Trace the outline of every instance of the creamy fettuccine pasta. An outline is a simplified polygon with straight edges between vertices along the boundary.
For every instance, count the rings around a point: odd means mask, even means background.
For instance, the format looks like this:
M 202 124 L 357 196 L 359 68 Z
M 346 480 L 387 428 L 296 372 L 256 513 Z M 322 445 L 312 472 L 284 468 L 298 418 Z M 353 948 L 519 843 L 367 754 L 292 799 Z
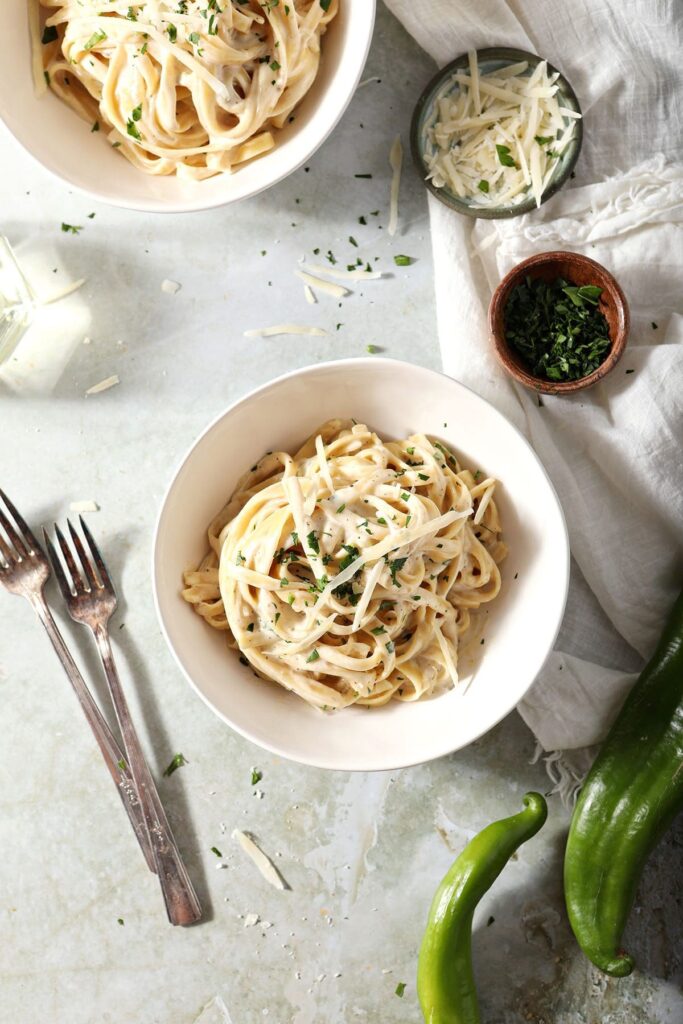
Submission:
M 320 37 L 337 10 L 338 0 L 180 0 L 148 0 L 131 4 L 118 0 L 30 0 L 35 70 L 39 87 L 48 86 L 135 165 L 152 174 L 175 174 L 199 180 L 227 170 L 274 147 L 276 130 L 282 128 L 315 79 L 320 59 Z
M 457 683 L 458 651 L 471 628 L 471 612 L 495 598 L 501 586 L 498 564 L 507 554 L 493 497 L 496 481 L 462 468 L 445 445 L 420 433 L 401 441 L 384 442 L 366 426 L 347 420 L 330 420 L 295 453 L 268 452 L 240 480 L 230 501 L 208 528 L 210 551 L 198 568 L 186 572 L 183 596 L 210 625 L 226 631 L 232 645 L 260 676 L 275 681 L 324 711 L 355 704 L 381 705 L 393 698 L 409 702 Z

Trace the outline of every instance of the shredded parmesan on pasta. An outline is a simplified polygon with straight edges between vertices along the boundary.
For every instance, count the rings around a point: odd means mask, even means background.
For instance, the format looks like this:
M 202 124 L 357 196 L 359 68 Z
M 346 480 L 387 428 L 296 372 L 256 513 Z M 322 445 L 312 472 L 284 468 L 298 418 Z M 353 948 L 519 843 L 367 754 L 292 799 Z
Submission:
M 260 677 L 275 681 L 323 711 L 355 704 L 378 705 L 393 699 L 412 701 L 457 683 L 458 646 L 470 631 L 470 611 L 496 598 L 501 584 L 498 564 L 506 554 L 493 493 L 496 481 L 489 477 L 479 484 L 444 445 L 418 433 L 402 441 L 383 441 L 367 427 L 349 420 L 331 420 L 321 426 L 294 455 L 269 451 L 240 479 L 230 501 L 208 528 L 210 551 L 198 568 L 186 571 L 184 597 L 210 625 L 227 631 L 229 640 Z
M 40 94 L 48 87 L 137 167 L 149 173 L 199 180 L 230 169 L 273 148 L 278 134 L 315 81 L 320 61 L 320 39 L 338 8 L 338 0 L 324 4 L 302 0 L 234 3 L 230 0 L 139 0 L 131 5 L 120 0 L 32 0 L 29 7 L 35 87 Z

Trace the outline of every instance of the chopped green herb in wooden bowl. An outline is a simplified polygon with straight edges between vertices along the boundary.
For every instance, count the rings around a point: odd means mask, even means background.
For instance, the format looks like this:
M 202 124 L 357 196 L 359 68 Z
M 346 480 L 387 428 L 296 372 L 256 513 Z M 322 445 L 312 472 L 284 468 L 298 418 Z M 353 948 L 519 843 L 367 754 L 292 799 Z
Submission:
M 520 382 L 537 391 L 550 394 L 566 394 L 588 387 L 602 379 L 615 366 L 622 354 L 628 338 L 629 312 L 625 296 L 615 279 L 597 262 L 575 253 L 553 252 L 540 254 L 522 262 L 509 273 L 494 292 L 489 309 L 489 327 L 497 356 L 507 371 Z

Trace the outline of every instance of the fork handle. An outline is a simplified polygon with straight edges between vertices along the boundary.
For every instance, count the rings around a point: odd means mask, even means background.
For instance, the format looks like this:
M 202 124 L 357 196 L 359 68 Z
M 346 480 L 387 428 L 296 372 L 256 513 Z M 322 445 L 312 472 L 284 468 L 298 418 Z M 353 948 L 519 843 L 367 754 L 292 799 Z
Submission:
M 70 653 L 41 592 L 29 598 L 35 612 L 45 628 L 70 681 L 118 791 L 148 866 L 152 872 L 156 872 L 156 865 L 141 805 L 129 771 L 120 766 L 126 764 L 124 756 L 94 700 L 77 666 Z
M 109 687 L 121 733 L 129 767 L 140 801 L 151 842 L 152 850 L 169 920 L 173 925 L 190 925 L 200 920 L 202 916 L 201 906 L 182 858 L 150 772 L 135 729 L 115 664 L 108 631 L 105 625 L 93 626 L 93 632 Z

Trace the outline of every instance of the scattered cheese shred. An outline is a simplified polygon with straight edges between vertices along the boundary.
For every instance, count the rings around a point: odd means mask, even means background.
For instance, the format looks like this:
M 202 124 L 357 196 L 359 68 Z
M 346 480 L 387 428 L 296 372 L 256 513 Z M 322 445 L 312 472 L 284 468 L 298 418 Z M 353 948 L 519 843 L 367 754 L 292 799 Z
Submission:
M 82 287 L 86 280 L 85 278 L 81 278 L 52 293 L 49 293 L 47 297 L 40 299 L 41 305 L 47 305 L 58 301 L 66 297 Z
M 327 332 L 322 328 L 293 324 L 282 324 L 264 328 L 255 329 L 251 329 L 244 332 L 244 337 L 270 337 L 280 335 L 291 335 L 314 336 L 322 337 L 327 335 Z
M 400 135 L 397 135 L 390 150 L 389 161 L 393 173 L 392 176 L 390 195 L 390 206 L 388 232 L 390 236 L 394 236 L 396 232 L 398 224 L 398 204 L 403 152 Z
M 181 288 L 181 284 L 172 280 L 168 279 L 164 279 L 161 284 L 161 288 L 162 292 L 169 294 L 176 294 Z
M 574 137 L 575 123 L 581 114 L 558 104 L 558 72 L 549 73 L 547 62 L 541 61 L 529 75 L 528 62 L 519 62 L 484 74 L 479 67 L 476 51 L 468 54 L 469 74 L 464 71 L 452 74 L 449 91 L 437 100 L 435 118 L 427 133 L 427 150 L 424 155 L 429 178 L 437 188 L 448 187 L 454 194 L 478 207 L 516 206 L 531 196 L 538 207 L 560 163 L 562 155 Z
M 306 284 L 304 286 L 304 295 L 307 303 L 311 304 L 315 304 L 317 301 L 314 293 L 310 285 Z
M 243 925 L 245 928 L 252 927 L 258 924 L 260 919 L 258 914 L 254 913 L 249 913 L 245 916 Z
M 70 503 L 70 511 L 77 513 L 92 512 L 99 511 L 99 505 L 93 500 L 82 500 Z
M 266 881 L 278 889 L 285 890 L 288 886 L 272 862 L 253 840 L 249 834 L 236 829 L 232 834 L 233 838 L 239 843 L 243 850 L 252 860 Z
M 324 281 L 309 274 L 301 270 L 295 270 L 295 275 L 310 287 L 314 287 L 325 293 L 337 298 L 342 298 L 348 294 L 348 289 L 340 285 L 336 285 L 328 281 Z
M 315 274 L 326 276 L 341 280 L 377 280 L 385 276 L 379 271 L 374 271 L 361 268 L 350 270 L 341 270 L 331 266 L 313 264 L 304 266 Z
M 119 376 L 115 374 L 88 388 L 85 393 L 86 395 L 93 395 L 107 390 L 119 384 L 120 382 Z

